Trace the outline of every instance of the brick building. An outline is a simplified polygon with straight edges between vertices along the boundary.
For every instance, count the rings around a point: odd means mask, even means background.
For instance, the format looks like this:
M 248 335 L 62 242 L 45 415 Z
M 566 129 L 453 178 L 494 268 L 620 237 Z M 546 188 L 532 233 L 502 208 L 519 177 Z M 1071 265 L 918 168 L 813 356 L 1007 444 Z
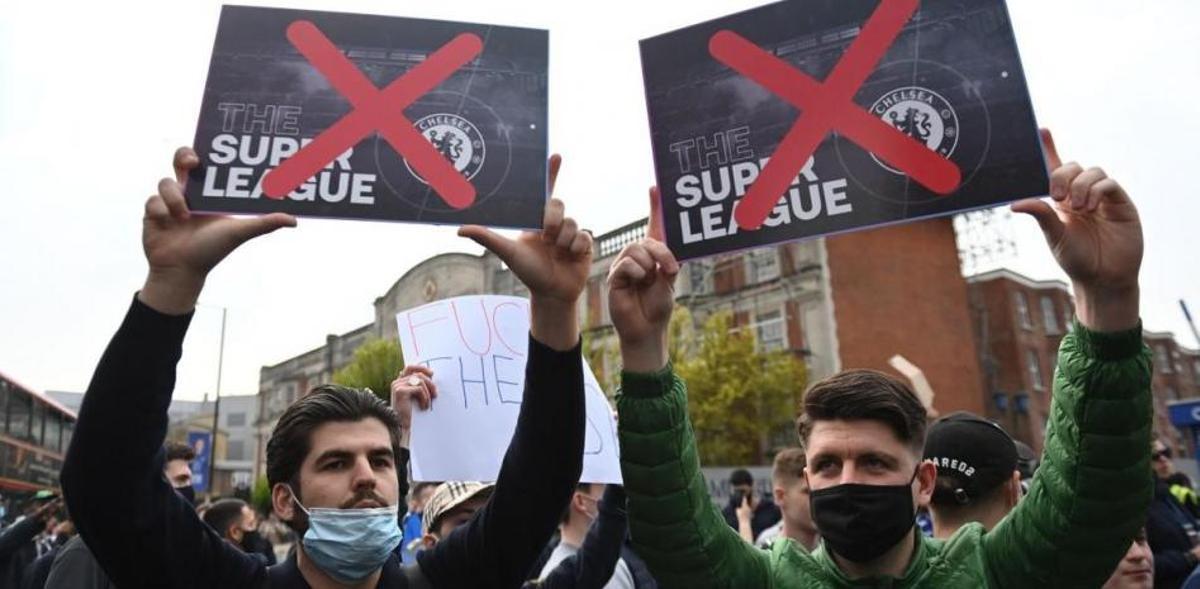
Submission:
M 969 278 L 974 323 L 987 394 L 986 415 L 1006 428 L 1012 435 L 1040 452 L 1048 416 L 1052 383 L 1059 345 L 1075 314 L 1069 286 L 1061 281 L 1037 281 L 1003 268 Z M 1166 402 L 1200 395 L 1200 352 L 1180 346 L 1171 334 L 1145 331 L 1145 339 L 1154 354 L 1154 377 L 1152 381 L 1155 410 L 1155 432 L 1182 454 L 1188 451 L 1189 442 L 1170 424 Z

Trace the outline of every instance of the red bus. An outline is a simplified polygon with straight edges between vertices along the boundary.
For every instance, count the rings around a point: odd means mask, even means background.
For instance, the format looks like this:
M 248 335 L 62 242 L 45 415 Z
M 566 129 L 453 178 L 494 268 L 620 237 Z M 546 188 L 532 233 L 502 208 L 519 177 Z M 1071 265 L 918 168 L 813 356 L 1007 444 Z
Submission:
M 59 476 L 65 453 L 74 430 L 77 416 L 73 411 L 47 396 L 21 384 L 0 372 L 0 492 L 21 494 L 42 489 L 59 490 Z

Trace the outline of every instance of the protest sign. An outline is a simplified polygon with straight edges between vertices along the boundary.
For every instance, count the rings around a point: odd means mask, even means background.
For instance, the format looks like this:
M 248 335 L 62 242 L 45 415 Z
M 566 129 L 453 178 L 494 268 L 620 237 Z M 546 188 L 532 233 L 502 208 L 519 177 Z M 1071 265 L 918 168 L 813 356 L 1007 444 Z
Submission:
M 523 396 L 530 322 L 528 300 L 517 297 L 485 295 L 451 298 L 397 313 L 399 337 L 406 363 L 430 367 L 439 396 L 428 411 L 414 410 L 410 440 L 411 460 L 414 481 L 474 480 L 495 481 L 515 427 Z M 586 428 L 582 482 L 621 483 L 616 425 L 608 401 L 585 361 Z
M 189 465 L 192 472 L 192 486 L 196 492 L 207 492 L 210 486 L 208 479 L 212 457 L 211 453 L 212 443 L 212 432 L 199 432 L 193 431 L 187 433 L 187 444 L 193 449 L 195 456 Z
M 524 228 L 540 227 L 546 195 L 546 140 L 548 32 L 540 30 L 404 18 L 225 5 L 221 13 L 194 143 L 202 164 L 189 175 L 186 196 L 191 210 L 242 213 L 284 212 L 309 216 Z
M 788 0 L 715 20 L 641 41 L 641 52 L 657 178 L 662 195 L 667 244 L 681 260 L 786 241 L 987 207 L 1025 197 L 1045 195 L 1049 180 L 1009 16 L 1003 0 Z

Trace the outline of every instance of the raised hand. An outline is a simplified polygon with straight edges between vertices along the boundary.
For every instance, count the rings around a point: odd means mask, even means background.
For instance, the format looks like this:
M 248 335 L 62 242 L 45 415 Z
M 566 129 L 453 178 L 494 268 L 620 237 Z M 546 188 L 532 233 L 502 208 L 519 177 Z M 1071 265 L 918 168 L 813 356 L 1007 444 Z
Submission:
M 553 348 L 564 350 L 576 346 L 579 336 L 575 307 L 587 281 L 591 266 L 593 241 L 590 233 L 580 230 L 575 220 L 565 216 L 563 202 L 552 197 L 546 205 L 542 230 L 538 232 L 524 232 L 516 239 L 509 239 L 481 226 L 471 225 L 460 228 L 458 235 L 472 239 L 498 256 L 531 292 L 532 317 L 531 330 L 535 338 Z M 549 180 L 551 195 L 561 164 L 561 156 L 555 155 L 549 160 Z
M 164 178 L 159 182 L 157 194 L 146 201 L 143 225 L 143 247 L 149 266 L 147 281 L 139 296 L 144 303 L 161 312 L 172 314 L 187 313 L 193 308 L 209 271 L 237 247 L 250 239 L 296 223 L 294 216 L 279 213 L 250 218 L 236 218 L 220 215 L 191 215 L 183 195 L 183 188 L 189 171 L 199 165 L 199 159 L 191 148 L 184 147 L 177 150 L 174 157 L 175 179 Z
M 667 364 L 667 333 L 674 302 L 673 284 L 681 267 L 662 241 L 663 231 L 660 210 L 660 195 L 657 188 L 651 188 L 650 193 L 651 210 L 646 238 L 625 247 L 612 264 L 608 277 L 610 314 L 619 338 L 625 371 L 638 372 L 655 372 Z
M 410 365 L 405 367 L 392 383 L 390 387 L 392 408 L 397 412 L 400 419 L 400 427 L 407 432 L 411 426 L 412 405 L 414 400 L 421 410 L 428 410 L 437 395 L 437 388 L 433 381 L 433 373 L 430 368 L 418 365 Z
M 1117 331 L 1135 327 L 1138 323 L 1138 276 L 1144 249 L 1142 229 L 1136 207 L 1123 188 L 1100 168 L 1085 169 L 1077 163 L 1062 164 L 1050 132 L 1043 129 L 1042 137 L 1051 170 L 1050 191 L 1053 204 L 1037 199 L 1029 199 L 1013 204 L 1012 210 L 1033 216 L 1039 224 L 1056 260 L 1072 281 L 1076 297 L 1077 316 L 1086 327 L 1099 331 Z

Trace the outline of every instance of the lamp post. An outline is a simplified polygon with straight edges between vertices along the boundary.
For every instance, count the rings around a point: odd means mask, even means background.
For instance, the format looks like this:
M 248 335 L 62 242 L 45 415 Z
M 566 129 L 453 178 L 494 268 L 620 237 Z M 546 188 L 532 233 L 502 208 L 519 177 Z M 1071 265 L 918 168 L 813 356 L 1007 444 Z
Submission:
M 223 366 L 223 356 L 225 339 L 227 308 L 221 306 L 222 314 L 216 389 L 214 405 L 214 414 L 211 431 L 210 454 L 208 465 L 208 491 L 210 496 L 214 493 L 215 483 L 214 475 L 216 458 L 215 451 L 218 433 L 221 387 Z

